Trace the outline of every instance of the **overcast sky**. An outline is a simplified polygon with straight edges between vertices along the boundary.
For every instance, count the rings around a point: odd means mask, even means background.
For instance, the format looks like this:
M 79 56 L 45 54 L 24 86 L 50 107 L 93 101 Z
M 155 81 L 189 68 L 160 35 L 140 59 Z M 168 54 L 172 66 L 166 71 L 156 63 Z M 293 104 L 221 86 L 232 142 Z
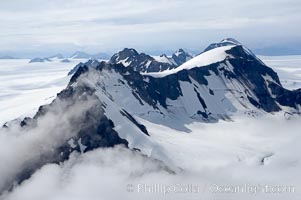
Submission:
M 67 54 L 77 50 L 83 50 L 91 53 L 102 52 L 113 52 L 124 47 L 134 47 L 141 51 L 153 52 L 174 50 L 180 47 L 201 52 L 209 43 L 219 41 L 226 37 L 233 37 L 251 48 L 256 50 L 265 49 L 269 51 L 278 51 L 282 48 L 288 51 L 299 51 L 301 44 L 301 0 L 255 0 L 249 1 L 235 0 L 132 0 L 13 0 L 0 0 L 0 53 L 25 54 L 44 54 L 58 52 Z

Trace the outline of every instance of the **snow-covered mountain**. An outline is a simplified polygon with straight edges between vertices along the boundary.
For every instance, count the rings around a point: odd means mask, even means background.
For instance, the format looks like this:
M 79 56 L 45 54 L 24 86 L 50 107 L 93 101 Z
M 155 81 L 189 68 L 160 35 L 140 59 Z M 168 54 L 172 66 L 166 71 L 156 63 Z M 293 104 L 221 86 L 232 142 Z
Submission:
M 139 53 L 134 49 L 130 48 L 126 48 L 121 51 L 113 55 L 110 60 L 109 63 L 114 64 L 121 64 L 126 67 L 128 67 L 135 70 L 135 71 L 144 72 L 156 72 L 165 70 L 173 68 L 177 67 L 176 66 L 169 62 L 167 58 L 163 60 L 157 60 L 149 55 L 148 55 L 144 53 Z
M 36 57 L 38 58 L 34 58 L 29 61 L 29 63 L 43 62 L 51 62 L 51 59 L 47 58 L 42 58 Z
M 109 56 L 107 54 L 103 53 L 94 54 L 90 54 L 80 51 L 78 51 L 71 55 L 69 59 L 64 57 L 63 55 L 59 53 L 48 57 L 40 58 L 41 57 L 34 58 L 29 61 L 29 63 L 42 62 L 50 62 L 54 60 L 59 60 L 62 62 L 70 62 L 70 59 L 94 59 L 105 60 L 109 59 Z
M 172 56 L 172 59 L 177 66 L 179 66 L 183 64 L 189 60 L 193 58 L 193 56 L 189 53 L 188 53 L 182 49 L 177 50 Z
M 109 63 L 114 64 L 122 64 L 126 67 L 128 67 L 132 68 L 136 71 L 143 72 L 159 72 L 170 69 L 173 69 L 184 63 L 192 58 L 192 57 L 193 56 L 186 52 L 182 49 L 177 50 L 171 57 L 166 56 L 168 55 L 163 54 L 159 56 L 153 56 L 153 57 L 144 53 L 139 53 L 134 49 L 130 48 L 126 48 L 121 51 L 113 55 L 110 60 Z
M 6 55 L 2 56 L 0 56 L 0 59 L 19 59 L 17 58 L 12 56 Z
M 173 164 L 169 157 L 149 132 L 143 121 L 159 124 L 178 130 L 185 131 L 186 125 L 195 122 L 216 122 L 220 120 L 231 121 L 233 116 L 242 115 L 252 117 L 279 112 L 286 117 L 300 114 L 301 96 L 301 90 L 288 90 L 282 87 L 277 74 L 256 57 L 250 50 L 238 43 L 227 40 L 220 43 L 214 44 L 202 54 L 192 58 L 182 52 L 175 54 L 178 63 L 189 60 L 178 67 L 162 61 L 160 63 L 154 58 L 143 53 L 139 53 L 133 49 L 126 49 L 114 55 L 109 62 L 90 60 L 86 63 L 81 63 L 74 68 L 73 75 L 66 89 L 60 92 L 51 104 L 42 106 L 33 118 L 26 118 L 21 121 L 14 121 L 6 124 L 2 127 L 8 130 L 17 128 L 26 131 L 39 132 L 41 129 L 53 135 L 45 145 L 50 148 L 42 148 L 38 155 L 32 155 L 29 160 L 19 162 L 20 170 L 10 172 L 5 179 L 8 184 L 0 186 L 0 191 L 11 187 L 14 181 L 21 182 L 29 177 L 39 168 L 47 163 L 58 163 L 69 159 L 70 154 L 75 151 L 83 153 L 101 147 L 111 147 L 117 145 L 123 145 L 154 159 L 163 161 L 167 167 L 173 170 Z M 140 73 L 153 71 L 155 73 Z
M 218 47 L 228 46 L 237 45 L 243 45 L 235 39 L 231 38 L 226 38 L 217 43 L 213 43 L 211 44 L 206 48 L 205 48 L 204 52 L 211 50 Z
M 58 53 L 59 54 L 56 54 L 52 56 L 48 57 L 48 59 L 64 59 L 64 56 L 62 54 Z
M 137 60 L 127 62 L 122 59 L 125 63 L 119 65 L 126 68 L 122 69 L 126 75 L 119 79 L 124 82 L 126 79 L 135 97 L 141 104 L 147 104 L 163 113 L 171 111 L 174 113 L 205 120 L 229 119 L 232 115 L 238 112 L 254 115 L 266 112 L 275 112 L 283 110 L 290 113 L 299 113 L 300 95 L 300 90 L 290 91 L 283 88 L 276 73 L 264 64 L 250 52 L 240 45 L 217 47 L 205 52 L 174 69 L 166 70 L 162 72 L 152 73 L 143 75 L 136 73 L 137 69 L 128 67 Z M 140 56 L 135 50 L 131 49 L 132 57 L 136 58 Z M 115 70 L 115 64 L 108 64 L 109 68 Z M 89 65 L 82 68 L 85 71 L 90 69 Z M 101 64 L 96 67 L 94 62 L 92 69 L 97 69 Z M 75 74 L 71 80 L 71 82 L 79 75 Z M 127 108 L 126 104 L 121 107 Z M 113 91 L 120 91 L 117 88 Z M 105 69 L 107 67 L 100 67 Z
M 105 53 L 91 54 L 89 54 L 85 52 L 80 51 L 76 51 L 75 53 L 70 56 L 70 58 L 75 59 L 98 59 L 105 60 L 109 59 L 109 55 Z
M 57 54 L 47 57 L 42 58 L 38 57 L 34 58 L 29 61 L 29 63 L 44 62 L 50 62 L 54 60 L 59 60 L 63 61 L 64 60 L 64 56 L 63 55 L 58 53 L 59 54 Z
M 68 59 L 66 58 L 64 59 L 62 59 L 61 62 L 66 63 L 72 62 Z
M 74 67 L 68 72 L 68 76 L 69 76 L 73 75 L 80 67 L 88 66 L 86 67 L 96 68 L 98 64 L 99 65 L 100 63 L 101 62 L 95 59 L 89 59 L 88 61 L 84 63 L 82 62 L 81 62 Z

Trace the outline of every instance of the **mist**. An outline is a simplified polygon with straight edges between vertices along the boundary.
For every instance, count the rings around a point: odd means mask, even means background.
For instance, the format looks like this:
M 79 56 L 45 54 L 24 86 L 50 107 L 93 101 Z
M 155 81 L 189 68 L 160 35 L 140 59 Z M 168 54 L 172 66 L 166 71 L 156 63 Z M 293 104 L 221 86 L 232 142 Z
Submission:
M 162 162 L 145 156 L 120 146 L 114 148 L 98 149 L 83 154 L 73 153 L 68 161 L 58 164 L 49 164 L 44 166 L 31 177 L 20 185 L 16 185 L 11 192 L 5 192 L 0 199 L 27 200 L 42 199 L 139 199 L 144 198 L 167 199 L 198 199 L 206 198 L 223 199 L 227 198 L 236 199 L 298 199 L 301 178 L 300 167 L 301 156 L 297 153 L 299 149 L 300 134 L 296 132 L 301 127 L 299 117 L 284 121 L 283 115 L 270 115 L 259 119 L 240 118 L 231 123 L 222 121 L 216 124 L 207 124 L 199 123 L 187 124 L 187 128 L 195 130 L 191 133 L 181 133 L 171 128 L 145 122 L 153 139 L 157 140 L 159 145 L 166 149 L 179 170 L 175 173 Z M 217 185 L 249 185 L 253 190 L 234 193 L 216 192 Z M 253 189 L 260 186 L 287 186 L 291 188 L 292 192 L 266 193 L 257 188 L 255 193 Z M 7 140 L 7 147 L 22 139 L 23 147 L 31 146 L 33 140 L 24 140 L 24 135 L 15 135 Z M 15 168 L 16 164 L 7 162 L 8 156 L 2 153 L 0 159 L 8 163 L 9 168 Z M 14 151 L 26 160 L 31 157 L 24 158 L 24 150 L 20 147 Z M 161 186 L 161 190 L 150 189 L 153 185 Z M 8 172 L 2 166 L 1 171 L 1 177 Z M 34 149 L 25 149 L 32 155 Z M 170 134 L 174 134 L 172 140 L 168 140 Z M 176 184 L 177 192 L 172 189 Z M 193 189 L 192 191 L 187 189 L 190 185 Z M 143 187 L 150 187 L 144 191 Z M 166 140 L 160 142 L 159 138 Z
M 46 114 L 40 116 L 38 120 L 31 123 L 27 126 L 22 128 L 19 126 L 20 120 L 17 120 L 7 123 L 8 128 L 4 128 L 0 129 L 0 157 L 1 163 L 6 163 L 0 165 L 0 191 L 2 191 L 9 188 L 18 176 L 23 173 L 23 170 L 30 170 L 39 167 L 39 163 L 47 162 L 55 152 L 56 149 L 62 145 L 69 139 L 77 135 L 86 112 L 96 105 L 96 100 L 88 96 L 85 100 L 81 99 L 74 101 L 57 99 L 49 106 Z

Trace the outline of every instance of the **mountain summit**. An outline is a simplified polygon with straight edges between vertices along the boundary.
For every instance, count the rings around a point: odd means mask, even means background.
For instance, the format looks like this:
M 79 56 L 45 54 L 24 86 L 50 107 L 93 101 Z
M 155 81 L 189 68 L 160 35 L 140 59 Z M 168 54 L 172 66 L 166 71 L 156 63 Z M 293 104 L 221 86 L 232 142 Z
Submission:
M 75 59 L 95 59 L 106 60 L 110 57 L 105 53 L 91 54 L 89 54 L 85 52 L 79 51 L 77 51 L 71 55 L 70 58 Z
M 135 71 L 144 72 L 159 72 L 164 71 L 169 69 L 173 69 L 179 66 L 192 58 L 192 57 L 193 56 L 186 52 L 182 49 L 177 50 L 172 56 L 173 57 L 169 57 L 164 54 L 163 54 L 159 56 L 151 56 L 144 53 L 139 53 L 134 49 L 130 48 L 126 48 L 121 51 L 113 55 L 110 60 L 109 63 L 114 64 L 122 64 L 126 67 L 130 67 L 134 69 Z
M 211 50 L 215 48 L 226 46 L 230 46 L 234 45 L 237 46 L 235 45 L 240 45 L 242 44 L 235 39 L 231 38 L 226 38 L 217 43 L 213 43 L 208 46 L 204 51 L 205 52 Z
M 172 56 L 173 61 L 179 66 L 191 59 L 194 57 L 190 54 L 186 52 L 182 49 L 180 49 L 176 51 Z
M 130 48 L 126 48 L 112 56 L 109 62 L 111 64 L 121 64 L 126 67 L 130 67 L 136 71 L 143 72 L 156 72 L 163 71 L 169 69 L 175 68 L 176 66 L 172 63 L 160 60 L 157 60 L 151 56 L 144 53 L 139 53 L 134 49 Z

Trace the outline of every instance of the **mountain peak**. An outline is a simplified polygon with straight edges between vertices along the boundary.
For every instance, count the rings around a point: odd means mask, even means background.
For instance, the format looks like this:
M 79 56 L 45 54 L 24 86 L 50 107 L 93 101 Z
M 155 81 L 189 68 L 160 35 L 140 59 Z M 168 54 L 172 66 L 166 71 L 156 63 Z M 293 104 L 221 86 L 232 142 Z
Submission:
M 219 43 L 230 43 L 234 45 L 241 45 L 241 43 L 235 39 L 233 38 L 226 38 L 220 41 L 222 42 Z
M 91 56 L 86 53 L 81 51 L 77 51 L 71 55 L 71 58 L 76 58 L 74 59 L 79 58 L 91 58 L 89 57 Z
M 50 62 L 52 61 L 48 58 L 41 58 L 37 57 L 32 59 L 28 62 L 31 63 L 44 62 Z
M 203 52 L 205 52 L 211 50 L 215 48 L 226 46 L 231 46 L 235 45 L 235 46 L 239 45 L 243 45 L 235 39 L 231 38 L 226 38 L 217 43 L 213 43 L 208 46 Z
M 124 49 L 114 54 L 111 58 L 109 62 L 109 63 L 118 64 L 123 64 L 125 67 L 132 66 L 130 65 L 137 62 L 140 55 L 135 49 L 131 48 L 124 48 Z
M 89 59 L 87 62 L 83 63 L 81 62 L 74 67 L 74 68 L 69 71 L 68 76 L 75 74 L 79 68 L 85 66 L 93 68 L 95 68 L 102 62 L 100 62 L 96 59 Z
M 109 59 L 109 55 L 105 53 L 89 54 L 85 52 L 81 51 L 77 51 L 71 55 L 70 58 L 77 59 L 105 59 L 103 60 Z
M 139 55 L 139 53 L 133 48 L 125 48 L 117 53 L 120 55 L 134 56 L 134 57 Z
M 187 52 L 183 51 L 185 50 L 181 48 L 177 50 L 174 54 L 177 56 L 179 56 L 179 55 Z
M 189 60 L 193 58 L 193 56 L 181 48 L 177 50 L 172 56 L 172 58 L 176 64 L 177 65 L 179 66 L 183 64 Z
M 64 59 L 64 56 L 62 54 L 58 53 L 52 56 L 48 57 L 48 59 Z
M 233 51 L 235 50 L 235 52 L 229 53 L 234 55 L 237 57 L 246 57 L 246 56 L 252 59 L 256 59 L 258 61 L 262 64 L 264 64 L 260 59 L 256 57 L 256 56 L 252 51 L 235 39 L 231 38 L 226 38 L 217 43 L 213 43 L 208 46 L 203 52 L 203 53 L 211 50 L 214 49 L 221 47 L 230 46 L 234 47 L 236 46 L 238 48 L 234 48 Z

